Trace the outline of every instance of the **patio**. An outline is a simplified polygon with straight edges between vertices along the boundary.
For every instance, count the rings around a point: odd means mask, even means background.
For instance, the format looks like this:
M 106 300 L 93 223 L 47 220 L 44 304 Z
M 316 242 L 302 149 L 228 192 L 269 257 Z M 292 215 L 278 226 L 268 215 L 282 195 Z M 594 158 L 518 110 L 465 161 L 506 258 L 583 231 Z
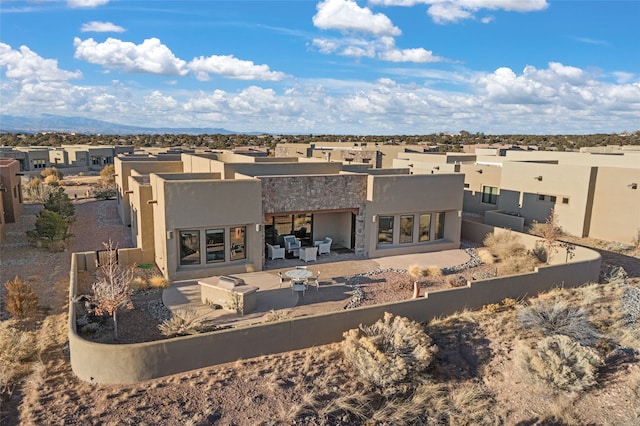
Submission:
M 352 289 L 347 283 L 348 278 L 354 275 L 379 269 L 406 269 L 412 265 L 437 265 L 443 268 L 463 264 L 469 260 L 468 254 L 461 249 L 437 252 L 395 256 L 370 259 L 359 257 L 352 253 L 340 253 L 332 251 L 330 254 L 318 256 L 318 261 L 306 264 L 307 268 L 314 275 L 320 271 L 319 289 L 309 287 L 304 295 L 292 291 L 287 281 L 281 287 L 278 275 L 306 263 L 297 259 L 280 259 L 267 261 L 264 271 L 234 274 L 235 277 L 242 278 L 247 285 L 257 287 L 255 311 L 244 315 L 236 314 L 226 309 L 215 309 L 202 303 L 200 297 L 200 287 L 197 280 L 191 280 L 173 283 L 169 288 L 163 291 L 162 299 L 165 306 L 173 312 L 178 310 L 191 309 L 196 311 L 199 317 L 208 323 L 220 326 L 242 326 L 264 322 L 262 317 L 271 311 L 283 311 L 290 317 L 302 316 L 341 310 L 351 298 Z

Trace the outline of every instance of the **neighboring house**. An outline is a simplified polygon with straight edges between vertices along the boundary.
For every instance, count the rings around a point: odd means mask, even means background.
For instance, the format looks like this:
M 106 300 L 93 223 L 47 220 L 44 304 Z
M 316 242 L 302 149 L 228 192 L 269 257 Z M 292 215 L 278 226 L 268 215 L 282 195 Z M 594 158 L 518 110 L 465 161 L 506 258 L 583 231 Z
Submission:
M 631 244 L 640 227 L 640 151 L 631 149 L 600 152 L 572 152 L 477 149 L 475 158 L 459 162 L 460 156 L 447 154 L 445 162 L 442 155 L 426 154 L 401 154 L 394 163 L 394 167 L 409 167 L 414 174 L 427 173 L 455 172 L 465 174 L 464 210 L 482 214 L 494 221 L 497 216 L 491 213 L 500 212 L 512 217 L 521 217 L 523 225 L 546 221 L 553 209 L 557 214 L 559 223 L 565 232 L 580 237 L 589 237 Z M 511 220 L 503 215 L 504 223 L 491 222 L 492 225 L 510 226 Z
M 363 256 L 374 257 L 459 248 L 463 192 L 463 176 L 458 174 L 412 175 L 405 169 L 372 169 L 368 164 L 352 165 L 309 158 L 280 158 L 239 155 L 228 152 L 181 155 L 180 161 L 149 157 L 123 156 L 115 159 L 119 212 L 124 224 L 131 225 L 133 239 L 142 250 L 144 262 L 155 262 L 166 277 L 175 280 L 263 270 L 265 243 L 284 245 L 282 236 L 292 234 L 301 239 L 303 245 L 311 246 L 315 240 L 332 237 L 334 248 L 344 248 Z
M 4 224 L 16 222 L 21 216 L 23 209 L 23 203 L 21 181 L 20 165 L 18 161 L 14 159 L 0 159 L 0 241 L 3 241 L 6 232 Z

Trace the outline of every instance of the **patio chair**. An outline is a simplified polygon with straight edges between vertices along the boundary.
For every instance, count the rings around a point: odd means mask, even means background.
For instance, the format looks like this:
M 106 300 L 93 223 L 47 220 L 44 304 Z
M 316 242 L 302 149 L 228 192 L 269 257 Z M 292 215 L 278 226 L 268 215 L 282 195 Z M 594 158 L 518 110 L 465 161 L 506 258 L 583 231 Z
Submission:
M 285 281 L 290 281 L 290 279 L 283 276 L 281 272 L 278 272 L 279 280 L 280 283 L 279 288 L 282 288 L 283 283 L 287 282 Z
M 299 251 L 299 256 L 300 260 L 304 260 L 306 262 L 312 261 L 316 261 L 317 253 L 318 250 L 317 247 L 308 247 L 304 248 L 300 248 Z
M 324 254 L 330 254 L 330 251 L 332 242 L 332 238 L 328 237 L 327 236 L 324 240 L 316 241 L 314 243 L 314 247 L 315 245 L 318 249 L 318 253 L 319 255 Z
M 301 243 L 299 239 L 298 239 L 293 235 L 287 235 L 283 237 L 283 239 L 287 253 L 294 253 L 296 256 L 296 252 L 301 248 Z
M 292 294 L 295 294 L 296 290 L 301 292 L 304 297 L 307 287 L 306 283 L 302 281 L 291 280 L 291 286 Z
M 310 286 L 315 286 L 315 287 L 318 292 L 319 288 L 319 281 L 320 271 L 317 271 L 316 275 L 308 278 L 307 281 L 307 285 Z
M 285 259 L 285 248 L 282 248 L 278 245 L 272 245 L 268 243 L 267 244 L 268 252 L 268 256 L 271 260 L 278 259 Z

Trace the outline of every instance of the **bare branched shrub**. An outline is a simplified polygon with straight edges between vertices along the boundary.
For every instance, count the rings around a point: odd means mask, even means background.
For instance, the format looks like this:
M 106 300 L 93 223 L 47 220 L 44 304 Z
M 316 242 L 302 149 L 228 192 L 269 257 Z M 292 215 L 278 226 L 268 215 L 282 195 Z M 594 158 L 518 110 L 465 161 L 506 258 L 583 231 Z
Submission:
M 547 257 L 543 260 L 548 264 L 553 254 L 559 250 L 560 244 L 559 240 L 564 233 L 562 229 L 558 224 L 558 216 L 554 209 L 552 209 L 549 215 L 544 223 L 533 222 L 529 230 L 529 232 L 540 237 L 546 256 Z
M 5 282 L 4 285 L 7 291 L 3 298 L 6 310 L 15 318 L 23 319 L 33 314 L 37 308 L 38 302 L 37 296 L 28 282 L 25 281 L 16 276 L 13 280 Z
M 536 348 L 532 348 L 524 344 L 518 346 L 516 352 L 516 359 L 519 366 L 534 382 L 545 387 L 550 387 L 556 391 L 580 392 L 596 384 L 598 370 L 603 364 L 601 357 L 592 349 L 581 345 L 569 337 L 562 335 L 553 335 L 545 338 L 537 344 Z
M 135 264 L 127 267 L 117 263 L 117 248 L 110 239 L 109 242 L 103 244 L 107 251 L 106 262 L 98 268 L 97 275 L 97 279 L 92 286 L 93 294 L 93 300 L 96 305 L 95 311 L 97 315 L 109 314 L 112 318 L 114 323 L 114 338 L 118 339 L 117 313 L 119 309 L 132 309 L 133 307 L 131 300 L 132 289 L 131 284 L 134 278 Z
M 363 379 L 380 387 L 386 393 L 394 393 L 397 385 L 413 379 L 429 365 L 437 348 L 431 345 L 432 340 L 424 331 L 421 325 L 406 318 L 385 313 L 384 318 L 369 326 L 362 326 L 358 329 L 353 329 L 344 333 L 343 350 L 346 358 L 356 369 Z
M 517 234 L 512 232 L 503 232 L 499 233 L 494 233 L 490 234 L 485 238 L 483 243 L 492 255 L 496 257 L 499 261 L 503 261 L 507 258 L 526 254 L 526 248 Z
M 158 327 L 158 328 L 163 335 L 169 337 L 191 335 L 199 333 L 201 331 L 203 323 L 202 319 L 197 318 L 197 312 L 188 308 L 187 310 L 179 310 L 175 312 L 171 318 L 162 322 Z
M 521 307 L 517 313 L 517 319 L 524 328 L 531 329 L 538 332 L 543 336 L 564 335 L 572 338 L 583 344 L 591 344 L 600 337 L 600 333 L 596 329 L 589 321 L 586 311 L 579 307 L 573 307 L 562 301 L 534 300 L 529 305 Z

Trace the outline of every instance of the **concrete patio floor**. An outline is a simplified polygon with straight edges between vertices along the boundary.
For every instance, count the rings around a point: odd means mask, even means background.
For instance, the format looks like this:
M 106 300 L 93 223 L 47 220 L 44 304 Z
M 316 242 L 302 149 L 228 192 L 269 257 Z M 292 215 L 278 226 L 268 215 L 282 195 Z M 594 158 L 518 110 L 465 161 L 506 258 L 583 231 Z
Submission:
M 463 264 L 469 260 L 469 255 L 461 249 L 436 252 L 384 257 L 372 259 L 366 259 L 350 253 L 324 255 L 318 257 L 318 261 L 306 263 L 297 259 L 267 260 L 264 271 L 232 274 L 243 279 L 247 285 L 257 287 L 255 312 L 240 315 L 225 309 L 215 309 L 202 303 L 200 297 L 200 287 L 197 280 L 191 280 L 172 283 L 169 288 L 163 291 L 162 297 L 164 305 L 173 312 L 187 309 L 196 311 L 199 318 L 211 325 L 236 327 L 264 322 L 263 316 L 271 311 L 278 311 L 290 317 L 336 311 L 342 309 L 348 302 L 352 294 L 352 289 L 346 283 L 350 276 L 379 269 L 407 269 L 412 265 L 437 265 L 442 268 Z M 293 292 L 286 282 L 281 289 L 277 272 L 283 272 L 304 264 L 314 275 L 320 271 L 320 288 L 309 287 L 305 294 Z

